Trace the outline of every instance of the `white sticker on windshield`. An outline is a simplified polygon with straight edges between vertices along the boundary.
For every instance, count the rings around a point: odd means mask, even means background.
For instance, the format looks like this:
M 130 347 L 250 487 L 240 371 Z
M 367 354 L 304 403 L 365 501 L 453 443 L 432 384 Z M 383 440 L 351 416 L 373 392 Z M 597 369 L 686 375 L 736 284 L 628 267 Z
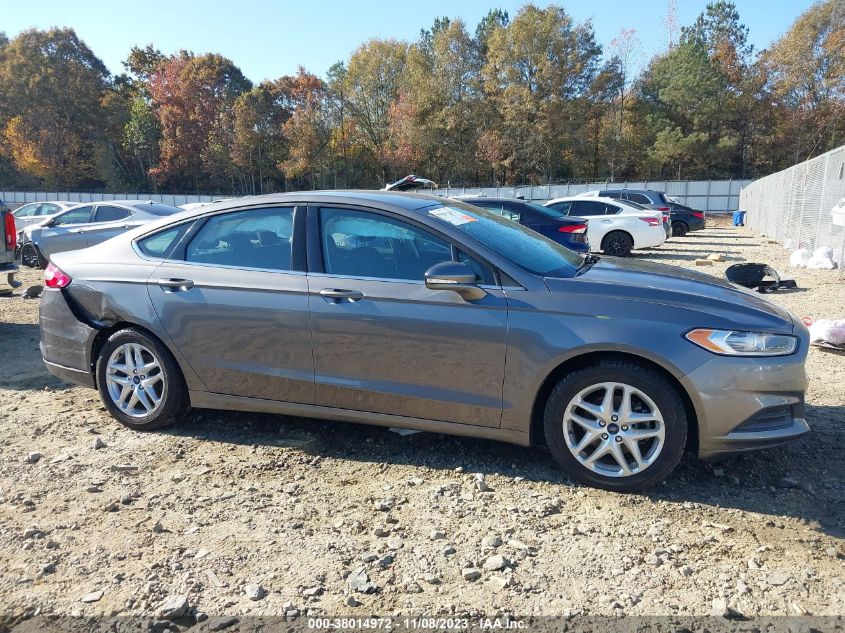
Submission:
M 459 226 L 471 222 L 477 221 L 478 219 L 454 209 L 446 207 L 442 207 L 430 211 L 429 214 L 439 218 L 444 221 L 449 223 L 455 226 Z

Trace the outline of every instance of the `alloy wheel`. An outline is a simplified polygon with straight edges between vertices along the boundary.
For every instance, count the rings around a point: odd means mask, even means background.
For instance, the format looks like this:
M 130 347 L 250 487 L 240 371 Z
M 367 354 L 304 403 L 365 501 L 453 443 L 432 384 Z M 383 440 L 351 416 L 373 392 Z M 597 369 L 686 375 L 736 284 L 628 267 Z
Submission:
M 106 385 L 109 396 L 117 408 L 125 414 L 135 418 L 147 417 L 161 406 L 165 385 L 164 375 L 159 360 L 147 347 L 137 343 L 126 343 L 116 348 L 109 357 L 106 372 Z
M 27 244 L 23 246 L 21 253 L 21 263 L 25 266 L 32 268 L 36 268 L 40 267 L 40 263 L 38 253 L 34 245 L 32 244 Z
M 565 441 L 568 449 L 581 465 L 598 474 L 611 477 L 627 477 L 640 473 L 654 463 L 661 453 L 665 443 L 665 424 L 660 410 L 649 396 L 642 391 L 625 383 L 615 382 L 603 382 L 587 387 L 574 396 L 566 407 L 562 423 Z

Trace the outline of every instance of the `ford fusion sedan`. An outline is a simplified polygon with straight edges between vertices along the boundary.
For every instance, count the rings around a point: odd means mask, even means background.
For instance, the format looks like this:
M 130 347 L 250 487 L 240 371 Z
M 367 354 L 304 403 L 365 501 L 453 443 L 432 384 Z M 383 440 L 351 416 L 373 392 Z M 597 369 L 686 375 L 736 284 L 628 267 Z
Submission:
M 363 423 L 500 440 L 526 446 L 546 445 L 571 479 L 617 491 L 653 486 L 671 473 L 687 448 L 704 457 L 779 445 L 805 434 L 804 397 L 808 333 L 803 324 L 759 295 L 703 273 L 651 263 L 577 253 L 501 215 L 459 202 L 412 193 L 372 192 L 309 192 L 252 197 L 187 211 L 129 231 L 96 247 L 52 255 L 40 308 L 41 352 L 49 370 L 61 378 L 97 389 L 108 412 L 131 429 L 148 430 L 177 422 L 191 407 L 265 412 Z
M 587 232 L 588 224 L 585 218 L 570 217 L 552 208 L 513 198 L 473 197 L 462 199 L 466 203 L 489 210 L 497 214 L 517 222 L 579 253 L 589 252 L 590 244 L 587 238 Z
M 55 253 L 89 247 L 104 241 L 130 229 L 172 214 L 182 212 L 179 208 L 147 200 L 125 200 L 78 204 L 39 223 L 27 227 L 19 233 L 18 240 L 22 263 L 30 267 L 44 268 L 49 257 Z
M 588 219 L 588 238 L 594 249 L 599 249 L 607 254 L 622 257 L 630 256 L 632 250 L 660 246 L 666 241 L 668 229 L 660 212 L 651 210 L 608 198 L 588 198 L 576 196 L 550 200 L 543 205 L 564 215 L 584 217 Z

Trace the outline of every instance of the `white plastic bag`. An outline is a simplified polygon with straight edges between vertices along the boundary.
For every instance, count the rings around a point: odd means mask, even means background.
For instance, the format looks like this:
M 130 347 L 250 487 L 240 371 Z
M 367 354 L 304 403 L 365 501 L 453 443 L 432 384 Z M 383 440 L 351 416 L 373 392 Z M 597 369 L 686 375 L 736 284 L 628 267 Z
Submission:
M 833 260 L 833 252 L 831 248 L 827 246 L 822 246 L 815 249 L 812 256 L 808 260 L 805 267 L 812 269 L 824 269 L 831 270 L 835 268 L 836 266 Z
M 845 345 L 845 319 L 836 320 L 824 319 L 819 319 L 809 326 L 809 333 L 813 342 L 825 342 L 837 345 Z
M 797 250 L 790 255 L 790 266 L 793 268 L 807 268 L 807 263 L 811 257 L 809 252 L 806 248 L 802 248 Z

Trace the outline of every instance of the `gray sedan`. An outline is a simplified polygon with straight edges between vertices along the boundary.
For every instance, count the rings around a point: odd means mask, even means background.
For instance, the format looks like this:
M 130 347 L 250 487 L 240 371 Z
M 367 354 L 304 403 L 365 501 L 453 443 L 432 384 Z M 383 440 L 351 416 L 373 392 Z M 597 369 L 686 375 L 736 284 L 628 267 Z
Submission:
M 75 203 L 63 201 L 45 201 L 43 202 L 34 202 L 25 204 L 16 209 L 13 213 L 16 229 L 19 233 L 25 227 L 43 222 L 49 218 L 75 205 Z
M 147 200 L 123 200 L 81 204 L 77 204 L 59 213 L 21 230 L 18 236 L 18 241 L 22 263 L 27 266 L 43 268 L 51 255 L 60 252 L 85 248 L 102 242 L 128 230 L 172 214 L 182 212 L 179 208 Z
M 383 192 L 312 192 L 255 197 L 210 205 L 141 227 L 93 248 L 53 256 L 45 274 L 47 288 L 40 307 L 41 350 L 49 371 L 62 378 L 97 389 L 110 415 L 132 429 L 146 430 L 177 422 L 191 407 L 271 412 L 487 438 L 529 446 L 545 444 L 572 479 L 613 490 L 633 490 L 656 484 L 674 469 L 686 448 L 703 457 L 780 445 L 805 434 L 804 397 L 808 332 L 802 323 L 761 296 L 706 274 L 657 264 L 578 254 L 508 219 L 465 203 L 416 194 Z

